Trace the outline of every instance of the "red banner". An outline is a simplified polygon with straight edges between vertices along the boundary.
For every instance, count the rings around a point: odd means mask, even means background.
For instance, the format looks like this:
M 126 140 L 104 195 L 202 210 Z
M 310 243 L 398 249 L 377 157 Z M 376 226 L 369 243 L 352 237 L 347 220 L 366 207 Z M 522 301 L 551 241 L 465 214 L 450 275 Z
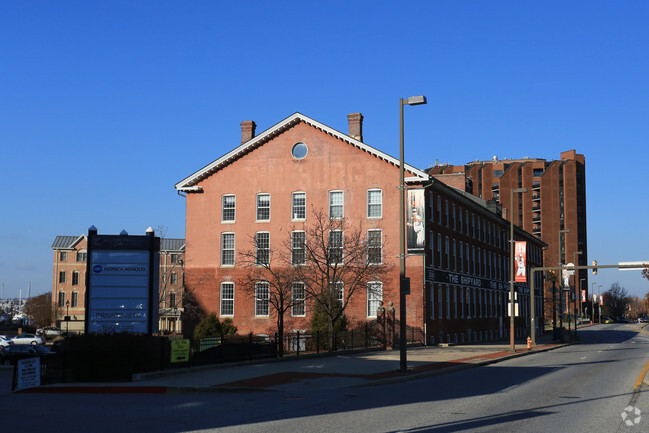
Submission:
M 515 274 L 515 282 L 527 282 L 526 273 L 526 242 L 522 241 L 515 241 L 515 255 L 514 257 L 516 273 Z
M 582 302 L 586 302 L 586 290 L 581 290 L 582 296 Z

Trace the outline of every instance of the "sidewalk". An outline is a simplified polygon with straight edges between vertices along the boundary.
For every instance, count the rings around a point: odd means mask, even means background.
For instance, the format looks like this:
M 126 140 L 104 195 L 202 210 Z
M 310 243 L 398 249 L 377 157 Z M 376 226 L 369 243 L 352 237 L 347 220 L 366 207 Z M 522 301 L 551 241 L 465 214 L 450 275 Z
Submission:
M 516 341 L 516 353 L 511 352 L 509 342 L 486 343 L 453 346 L 409 347 L 407 353 L 408 372 L 400 372 L 400 350 L 346 353 L 320 357 L 295 357 L 278 360 L 263 360 L 253 363 L 243 363 L 207 366 L 139 374 L 134 376 L 134 382 L 110 383 L 80 383 L 58 384 L 29 389 L 22 392 L 59 393 L 157 393 L 283 391 L 305 389 L 327 389 L 370 385 L 410 380 L 498 362 L 515 357 L 546 351 L 565 346 L 570 343 L 553 343 L 551 334 L 537 339 L 537 344 L 529 351 L 523 341 Z

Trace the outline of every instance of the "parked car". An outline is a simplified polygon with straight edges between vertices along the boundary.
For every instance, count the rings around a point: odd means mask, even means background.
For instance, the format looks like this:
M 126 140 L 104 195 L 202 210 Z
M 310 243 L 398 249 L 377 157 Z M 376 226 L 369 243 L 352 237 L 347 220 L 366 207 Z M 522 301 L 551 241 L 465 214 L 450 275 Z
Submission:
M 40 345 L 44 344 L 44 339 L 39 336 L 33 334 L 27 333 L 22 334 L 18 335 L 12 339 L 14 345 L 29 344 L 36 345 Z
M 54 338 L 58 336 L 62 335 L 62 330 L 56 327 L 50 326 L 45 326 L 45 327 L 37 329 L 36 334 L 36 335 L 40 336 L 44 336 L 46 338 Z
M 644 317 L 640 317 L 637 319 L 638 323 L 649 323 L 649 317 L 643 316 Z
M 14 345 L 16 344 L 1 348 L 0 353 L 0 362 L 5 365 L 13 364 L 17 360 L 38 357 L 44 357 L 56 354 L 43 346 L 39 345 Z
M 0 335 L 0 347 L 5 347 L 11 345 L 15 344 L 14 343 L 13 341 L 4 335 Z
M 615 321 L 611 318 L 607 316 L 602 316 L 601 320 L 603 324 L 608 324 L 615 323 Z

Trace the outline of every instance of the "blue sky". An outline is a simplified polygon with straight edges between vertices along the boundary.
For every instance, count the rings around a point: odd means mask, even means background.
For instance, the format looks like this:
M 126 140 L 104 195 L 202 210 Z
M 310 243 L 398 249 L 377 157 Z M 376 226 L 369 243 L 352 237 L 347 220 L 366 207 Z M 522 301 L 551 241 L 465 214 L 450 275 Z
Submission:
M 172 185 L 240 144 L 240 121 L 255 120 L 259 133 L 297 111 L 346 133 L 348 112 L 363 112 L 365 143 L 398 157 L 398 98 L 422 94 L 428 96 L 428 105 L 406 108 L 406 162 L 423 169 L 437 161 L 462 164 L 475 159 L 535 157 L 558 160 L 561 151 L 575 149 L 586 156 L 589 258 L 604 264 L 648 259 L 646 219 L 648 210 L 646 165 L 649 160 L 649 3 L 644 1 L 588 1 L 454 1 L 360 2 L 74 1 L 0 2 L 0 144 L 2 151 L 0 178 L 5 186 L 0 214 L 0 278 L 7 298 L 30 286 L 33 294 L 52 290 L 52 243 L 56 235 L 81 235 L 93 224 L 104 234 L 143 234 L 148 226 L 166 226 L 168 237 L 183 237 L 185 204 Z M 649 286 L 639 273 L 608 270 L 591 279 L 607 289 L 616 280 L 634 295 L 644 296 Z

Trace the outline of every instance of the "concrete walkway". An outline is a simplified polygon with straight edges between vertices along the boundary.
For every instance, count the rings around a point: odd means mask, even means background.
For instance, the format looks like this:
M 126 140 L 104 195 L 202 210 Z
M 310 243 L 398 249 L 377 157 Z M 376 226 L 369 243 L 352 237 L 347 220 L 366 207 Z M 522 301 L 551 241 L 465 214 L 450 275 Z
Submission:
M 319 357 L 294 357 L 281 359 L 177 369 L 134 375 L 134 382 L 112 383 L 76 383 L 58 384 L 29 389 L 21 392 L 62 393 L 172 393 L 205 392 L 282 391 L 305 389 L 328 389 L 355 386 L 362 386 L 408 380 L 499 362 L 511 358 L 549 350 L 564 346 L 569 343 L 552 343 L 550 334 L 537 339 L 537 345 L 528 351 L 523 341 L 516 341 L 516 352 L 511 352 L 509 342 L 459 345 L 455 346 L 409 347 L 407 353 L 408 372 L 400 372 L 400 352 L 396 350 L 346 353 Z

